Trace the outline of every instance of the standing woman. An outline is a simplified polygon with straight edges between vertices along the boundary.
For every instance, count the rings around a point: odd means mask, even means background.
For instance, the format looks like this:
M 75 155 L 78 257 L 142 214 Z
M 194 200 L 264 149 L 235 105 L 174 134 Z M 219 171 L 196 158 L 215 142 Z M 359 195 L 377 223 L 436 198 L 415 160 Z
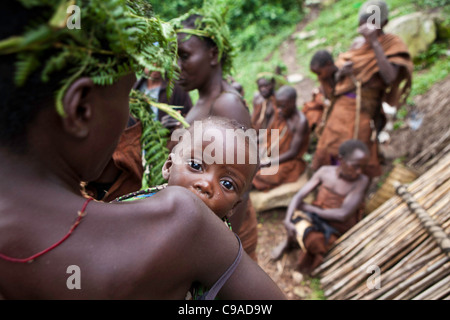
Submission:
M 177 33 L 180 74 L 178 84 L 186 91 L 198 90 L 199 96 L 198 101 L 185 117 L 188 123 L 193 124 L 195 120 L 199 120 L 212 115 L 235 119 L 247 128 L 251 127 L 251 116 L 243 98 L 226 80 L 226 76 L 230 73 L 232 66 L 233 48 L 230 41 L 229 30 L 223 19 L 223 15 L 218 6 L 205 3 L 202 9 L 192 10 L 180 17 L 171 21 L 174 28 Z M 253 259 L 257 260 L 256 252 L 257 236 L 257 223 L 256 214 L 251 204 L 247 191 L 241 203 L 237 206 L 230 220 L 234 231 L 240 236 L 245 250 Z M 162 122 L 168 127 L 175 124 L 173 120 L 166 117 Z M 174 145 L 169 145 L 170 150 Z

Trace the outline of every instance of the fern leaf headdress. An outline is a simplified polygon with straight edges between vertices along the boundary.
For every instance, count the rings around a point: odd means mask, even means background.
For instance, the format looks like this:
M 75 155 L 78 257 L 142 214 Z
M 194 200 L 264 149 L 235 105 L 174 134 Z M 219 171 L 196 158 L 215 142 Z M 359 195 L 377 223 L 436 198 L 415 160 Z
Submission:
M 177 49 L 176 35 L 171 26 L 155 17 L 148 2 L 141 0 L 19 0 L 27 9 L 46 8 L 51 18 L 42 23 L 43 17 L 36 17 L 39 24 L 32 26 L 20 35 L 15 35 L 0 41 L 0 55 L 16 54 L 17 58 L 15 77 L 15 84 L 20 87 L 25 84 L 29 75 L 37 70 L 41 70 L 41 80 L 46 83 L 53 72 L 61 71 L 70 66 L 69 72 L 56 93 L 55 105 L 59 114 L 65 116 L 61 100 L 69 86 L 80 76 L 90 77 L 95 84 L 102 85 L 112 84 L 121 77 L 132 72 L 141 73 L 146 68 L 152 71 L 159 71 L 170 80 L 176 75 L 177 69 L 176 55 Z M 68 20 L 74 18 L 73 6 L 79 10 L 78 16 L 80 28 L 69 28 Z
M 216 45 L 218 49 L 218 57 L 219 61 L 222 61 L 222 69 L 224 77 L 231 74 L 232 66 L 232 60 L 235 53 L 235 49 L 231 41 L 230 32 L 225 20 L 227 9 L 225 5 L 216 0 L 204 0 L 202 8 L 196 9 L 194 8 L 185 14 L 177 18 L 170 21 L 171 24 L 177 33 L 183 33 L 211 39 Z M 192 15 L 197 15 L 201 17 L 195 21 L 195 28 L 192 29 L 184 27 L 183 22 Z

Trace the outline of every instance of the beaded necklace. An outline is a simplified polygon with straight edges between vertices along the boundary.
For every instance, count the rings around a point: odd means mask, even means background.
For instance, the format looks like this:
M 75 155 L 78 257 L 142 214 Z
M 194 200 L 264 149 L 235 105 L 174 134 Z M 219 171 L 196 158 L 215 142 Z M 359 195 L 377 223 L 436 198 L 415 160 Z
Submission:
M 94 198 L 88 198 L 84 203 L 82 207 L 81 211 L 78 211 L 78 215 L 76 220 L 69 230 L 67 234 L 60 240 L 51 246 L 46 249 L 39 252 L 27 258 L 22 258 L 24 259 L 10 257 L 1 253 L 0 254 L 0 258 L 7 261 L 19 263 L 31 263 L 37 258 L 50 251 L 58 246 L 64 242 L 73 232 L 79 224 L 84 216 L 86 215 L 86 210 L 88 203 Z
M 153 187 L 148 188 L 127 194 L 119 197 L 112 201 L 110 202 L 121 202 L 134 201 L 139 199 L 151 197 L 159 191 L 164 189 L 169 185 L 167 183 Z M 232 227 L 228 217 L 224 216 L 222 219 L 228 228 L 232 231 Z

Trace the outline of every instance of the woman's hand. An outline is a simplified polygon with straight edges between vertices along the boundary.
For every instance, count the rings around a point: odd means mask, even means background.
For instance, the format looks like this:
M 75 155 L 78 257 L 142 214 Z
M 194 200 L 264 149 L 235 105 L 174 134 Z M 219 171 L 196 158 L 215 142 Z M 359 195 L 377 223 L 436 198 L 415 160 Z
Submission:
M 378 29 L 376 28 L 372 25 L 369 26 L 369 23 L 364 23 L 358 27 L 358 33 L 362 35 L 369 44 L 371 44 L 375 41 L 377 40 L 378 34 Z

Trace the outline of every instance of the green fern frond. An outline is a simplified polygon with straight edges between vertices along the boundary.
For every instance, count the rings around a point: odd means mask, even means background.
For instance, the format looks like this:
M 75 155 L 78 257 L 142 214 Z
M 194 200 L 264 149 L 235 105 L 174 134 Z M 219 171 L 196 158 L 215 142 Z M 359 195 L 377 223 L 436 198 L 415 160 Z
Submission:
M 76 67 L 68 70 L 66 79 L 62 81 L 61 86 L 55 93 L 56 98 L 55 105 L 58 112 L 63 115 L 62 99 L 67 89 L 78 76 L 89 76 L 96 84 L 107 85 L 114 83 L 123 75 L 131 72 L 139 73 L 146 68 L 152 71 L 157 70 L 168 76 L 169 82 L 177 75 L 177 42 L 176 35 L 170 25 L 155 17 L 148 2 L 144 0 L 59 0 L 17 0 L 31 10 L 35 7 L 49 10 L 38 10 L 47 13 L 38 16 L 25 27 L 23 35 L 16 35 L 0 40 L 0 55 L 17 54 L 16 72 L 15 79 L 17 85 L 24 85 L 31 72 L 38 68 L 42 70 L 41 78 L 45 83 L 54 72 L 62 70 L 70 65 Z M 73 4 L 79 7 L 83 25 L 82 29 L 70 29 L 66 27 L 68 16 L 67 7 Z
M 17 87 L 18 86 L 22 86 L 26 81 L 26 80 L 31 73 L 37 69 L 39 65 L 39 61 L 36 57 L 35 55 L 24 55 L 20 54 L 19 56 L 18 54 L 18 60 L 16 63 L 16 71 L 14 81 Z

